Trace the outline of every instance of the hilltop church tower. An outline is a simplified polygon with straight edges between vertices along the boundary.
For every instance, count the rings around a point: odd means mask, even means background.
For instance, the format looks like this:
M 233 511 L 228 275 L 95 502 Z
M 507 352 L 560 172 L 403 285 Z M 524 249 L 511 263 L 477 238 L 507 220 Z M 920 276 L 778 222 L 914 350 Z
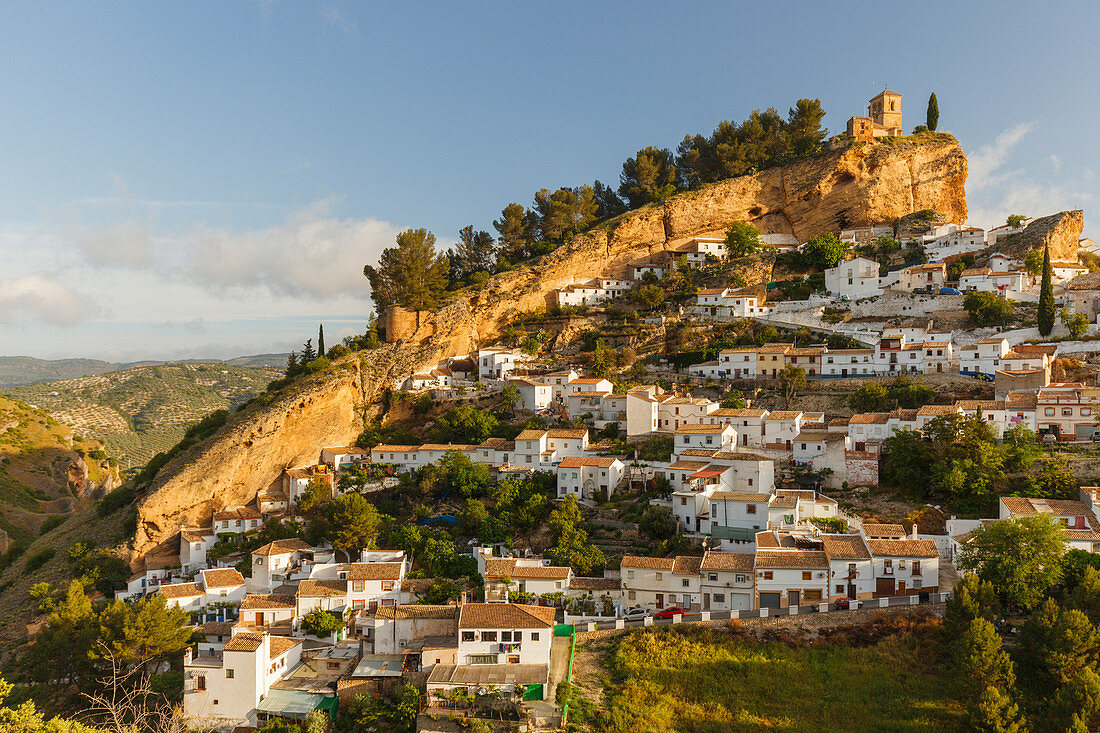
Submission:
M 899 136 L 903 134 L 901 104 L 902 95 L 889 90 L 885 90 L 870 100 L 868 108 L 868 114 L 878 128 L 880 126 L 886 130 L 886 135 L 893 136 Z
M 902 95 L 886 89 L 869 101 L 867 116 L 854 116 L 849 119 L 847 126 L 847 134 L 854 139 L 869 142 L 878 137 L 903 136 L 901 104 Z

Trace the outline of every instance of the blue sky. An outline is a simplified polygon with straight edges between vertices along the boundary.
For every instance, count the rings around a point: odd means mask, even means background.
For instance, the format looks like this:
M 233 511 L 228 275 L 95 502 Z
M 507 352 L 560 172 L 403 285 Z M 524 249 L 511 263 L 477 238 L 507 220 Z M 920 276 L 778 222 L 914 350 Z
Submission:
M 898 7 L 867 3 L 367 3 L 327 2 L 56 3 L 39 1 L 0 4 L 0 329 L 4 354 L 132 359 L 236 355 L 290 349 L 326 321 L 330 338 L 361 329 L 371 306 L 362 268 L 403 228 L 426 226 L 446 243 L 467 223 L 487 229 L 507 202 L 529 203 L 535 189 L 616 180 L 623 160 L 643 145 L 675 146 L 685 133 L 709 133 L 720 119 L 740 120 L 754 108 L 787 109 L 798 97 L 820 97 L 829 129 L 837 132 L 885 84 L 905 95 L 906 128 L 922 122 L 928 93 L 938 93 L 942 129 L 955 133 L 970 156 L 970 220 L 986 227 L 1013 213 L 1037 215 L 1084 207 L 1089 234 L 1100 141 L 1090 130 L 1099 113 L 1100 13 L 1084 1 L 1036 9 L 1029 3 L 923 3 Z

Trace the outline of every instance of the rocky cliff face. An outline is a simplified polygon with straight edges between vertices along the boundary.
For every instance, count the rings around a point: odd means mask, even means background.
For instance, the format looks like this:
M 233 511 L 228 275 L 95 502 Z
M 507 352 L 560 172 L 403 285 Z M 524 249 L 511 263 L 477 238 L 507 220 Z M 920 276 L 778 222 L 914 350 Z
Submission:
M 891 221 L 917 210 L 934 209 L 951 221 L 965 222 L 967 212 L 964 187 L 967 174 L 966 157 L 953 136 L 931 134 L 893 144 L 864 144 L 785 167 L 726 181 L 632 212 L 576 238 L 532 266 L 493 278 L 483 291 L 461 295 L 433 314 L 422 313 L 403 318 L 403 342 L 348 358 L 337 374 L 308 382 L 297 395 L 285 397 L 263 409 L 251 409 L 236 418 L 213 439 L 164 467 L 140 507 L 135 550 L 140 555 L 173 535 L 182 524 L 206 524 L 215 508 L 246 503 L 278 477 L 283 468 L 316 460 L 322 446 L 347 444 L 363 429 L 363 416 L 377 409 L 377 398 L 394 380 L 448 356 L 467 353 L 493 340 L 516 314 L 548 305 L 553 289 L 602 274 L 627 274 L 629 261 L 676 247 L 692 237 L 721 234 L 734 221 L 751 221 L 764 231 L 792 233 L 801 239 L 846 227 Z
M 1033 220 L 1022 232 L 1008 237 L 998 243 L 995 249 L 1023 260 L 1031 250 L 1041 251 L 1049 245 L 1051 260 L 1078 262 L 1078 249 L 1083 227 L 1083 211 L 1075 210 L 1062 212 Z

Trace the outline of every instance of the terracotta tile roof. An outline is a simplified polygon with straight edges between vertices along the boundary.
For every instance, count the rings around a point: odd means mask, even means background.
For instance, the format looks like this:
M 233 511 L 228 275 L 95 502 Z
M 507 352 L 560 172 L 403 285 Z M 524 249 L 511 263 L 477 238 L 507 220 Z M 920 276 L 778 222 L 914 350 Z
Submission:
M 927 539 L 890 539 L 886 540 L 868 540 L 868 544 L 873 555 L 880 556 L 911 557 L 939 557 L 939 553 L 933 540 Z
M 918 415 L 923 416 L 931 415 L 934 416 L 941 416 L 959 413 L 958 412 L 958 408 L 954 405 L 924 405 L 918 409 Z
M 224 568 L 220 569 L 205 570 L 201 571 L 203 585 L 208 589 L 213 588 L 222 588 L 242 586 L 245 585 L 245 580 L 238 570 L 231 568 Z
M 200 584 L 196 583 L 179 583 L 159 586 L 159 590 L 167 599 L 173 599 L 197 597 L 205 595 L 205 592 Z
M 862 526 L 863 532 L 868 536 L 895 538 L 904 538 L 906 534 L 904 527 L 900 524 L 890 523 L 864 523 Z
M 679 575 L 698 575 L 702 558 L 698 556 L 676 556 L 672 573 Z
M 729 426 L 720 424 L 716 425 L 692 424 L 685 424 L 676 429 L 676 434 L 720 434 L 729 428 Z
M 871 556 L 860 535 L 836 535 L 824 534 L 820 536 L 825 552 L 831 560 L 870 560 Z
M 518 565 L 513 569 L 511 577 L 516 578 L 529 579 L 547 579 L 564 580 L 568 578 L 571 571 L 570 567 L 550 566 L 540 566 Z
M 723 570 L 745 572 L 752 572 L 754 568 L 755 557 L 754 553 L 713 552 L 708 550 L 704 556 L 700 565 L 700 570 Z
M 741 451 L 718 451 L 713 454 L 712 458 L 715 460 L 727 460 L 755 462 L 766 461 L 771 461 L 773 459 L 753 453 Z
M 346 582 L 335 580 L 312 580 L 309 579 L 300 581 L 297 591 L 297 597 L 333 597 L 346 595 Z
M 303 639 L 297 639 L 278 636 L 269 636 L 269 661 L 273 660 L 302 643 Z
M 233 635 L 231 639 L 225 644 L 224 651 L 229 652 L 234 652 L 238 651 L 245 652 L 252 652 L 258 650 L 262 645 L 263 637 L 261 634 L 245 632 Z
M 679 451 L 678 456 L 700 457 L 710 458 L 721 452 L 715 449 L 690 448 Z
M 235 507 L 233 508 L 226 508 L 214 513 L 213 517 L 214 521 L 260 519 L 263 517 L 257 509 L 250 507 Z
M 538 429 L 525 429 L 516 436 L 515 440 L 538 440 L 548 433 L 547 431 Z
M 791 420 L 796 419 L 803 415 L 802 411 L 776 411 L 769 413 L 768 420 Z
M 369 580 L 399 580 L 403 569 L 403 562 L 371 562 L 369 563 L 355 563 L 342 565 L 340 569 L 348 572 L 348 580 L 360 581 Z
M 313 550 L 309 544 L 298 538 L 290 538 L 292 539 L 275 540 L 253 551 L 251 554 L 255 556 L 268 556 L 286 554 L 304 550 Z
M 517 561 L 515 558 L 486 558 L 485 563 L 484 578 L 499 578 L 512 577 L 512 572 L 516 565 Z
M 405 604 L 396 606 L 383 606 L 377 609 L 375 614 L 376 618 L 389 619 L 422 619 L 453 620 L 457 619 L 460 607 L 456 605 L 432 605 Z
M 618 578 L 588 577 L 575 576 L 570 582 L 570 590 L 580 590 L 595 591 L 616 590 L 620 588 L 621 582 Z
M 767 494 L 761 494 L 737 492 L 728 492 L 716 491 L 709 496 L 712 501 L 723 501 L 754 502 L 767 503 L 770 498 Z
M 766 531 L 762 531 L 757 533 L 755 538 L 758 549 L 765 548 L 778 548 L 780 545 L 778 539 L 773 531 L 768 530 Z
M 768 410 L 749 408 L 739 408 L 733 409 L 728 408 L 721 410 L 722 416 L 761 418 L 769 414 Z M 710 415 L 718 414 L 720 411 L 717 410 Z
M 247 594 L 240 605 L 240 610 L 268 609 L 272 608 L 291 609 L 296 608 L 296 604 L 295 597 L 291 595 L 273 594 Z
M 672 572 L 675 564 L 675 558 L 658 558 L 626 555 L 622 559 L 620 568 L 645 569 L 659 570 Z
M 198 629 L 206 636 L 228 636 L 232 633 L 231 630 L 234 624 L 227 622 L 205 622 Z
M 665 470 L 696 471 L 710 465 L 707 461 L 685 461 L 681 460 L 675 462 L 667 467 Z
M 575 457 L 570 457 L 562 460 L 559 464 L 559 468 L 569 468 L 592 467 L 609 468 L 619 461 L 615 458 Z
M 1035 393 L 1021 392 L 1012 392 L 1006 395 L 1005 401 L 1006 409 L 1034 409 L 1037 404 L 1037 396 Z
M 460 628 L 496 628 L 500 629 L 533 628 L 548 628 L 554 625 L 556 609 L 549 607 L 494 603 L 467 603 L 461 607 L 458 624 Z
M 416 452 L 420 446 L 413 445 L 381 444 L 372 448 L 372 452 Z
M 829 563 L 828 555 L 823 551 L 806 550 L 757 550 L 755 567 L 759 569 L 774 569 L 829 568 Z
M 185 529 L 181 531 L 181 538 L 185 541 L 191 543 L 203 542 L 206 538 L 211 538 L 215 536 L 212 530 L 200 529 L 202 530 L 189 530 Z
M 577 377 L 569 382 L 569 384 L 596 384 L 602 381 L 606 381 L 602 378 L 594 377 Z
M 887 424 L 889 420 L 889 413 L 860 413 L 852 416 L 849 420 L 849 424 Z

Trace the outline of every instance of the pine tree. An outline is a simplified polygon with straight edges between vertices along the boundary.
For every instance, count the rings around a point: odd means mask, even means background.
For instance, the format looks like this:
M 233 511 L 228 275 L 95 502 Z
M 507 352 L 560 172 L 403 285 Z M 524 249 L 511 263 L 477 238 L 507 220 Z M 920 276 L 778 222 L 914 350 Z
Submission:
M 307 339 L 303 347 L 299 363 L 303 365 L 307 364 L 315 359 L 317 356 L 312 344 L 312 339 Z
M 291 351 L 287 358 L 287 364 L 285 373 L 288 377 L 293 375 L 297 370 L 299 362 L 298 361 L 298 355 L 296 351 Z
M 927 108 L 926 121 L 926 125 L 929 131 L 936 131 L 939 117 L 938 102 L 934 91 L 930 96 Z
M 320 324 L 319 326 L 317 351 L 319 356 L 323 356 L 327 353 L 326 351 L 324 337 L 323 324 Z
M 1049 245 L 1046 245 L 1044 252 L 1041 287 L 1038 304 L 1038 328 L 1040 335 L 1045 337 L 1051 333 L 1055 320 L 1055 305 L 1053 293 L 1052 274 L 1052 269 L 1049 251 Z
M 973 703 L 969 712 L 969 730 L 982 733 L 1025 733 L 1028 729 L 1026 724 L 1021 717 L 1018 705 L 1005 693 L 995 687 L 989 687 Z

